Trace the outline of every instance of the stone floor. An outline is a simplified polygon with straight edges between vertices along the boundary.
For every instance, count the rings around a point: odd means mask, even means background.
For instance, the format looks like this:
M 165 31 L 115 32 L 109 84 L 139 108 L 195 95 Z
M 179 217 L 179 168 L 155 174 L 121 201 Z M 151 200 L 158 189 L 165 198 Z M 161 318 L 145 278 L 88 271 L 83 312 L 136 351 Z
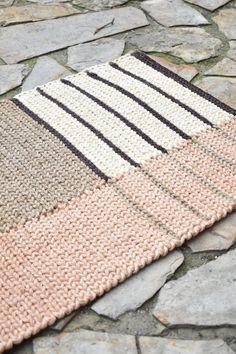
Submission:
M 13 96 L 19 92 L 84 69 L 92 65 L 113 59 L 135 49 L 140 49 L 148 53 L 156 60 L 233 107 L 236 108 L 236 0 L 149 0 L 145 1 L 109 0 L 0 0 L 0 100 Z M 203 353 L 232 354 L 236 352 L 236 212 L 184 246 L 143 270 L 89 306 L 77 311 L 55 325 L 10 351 L 11 354 L 63 354 L 67 353 L 86 354 L 122 354 Z M 87 27 L 86 35 L 82 29 L 85 23 Z

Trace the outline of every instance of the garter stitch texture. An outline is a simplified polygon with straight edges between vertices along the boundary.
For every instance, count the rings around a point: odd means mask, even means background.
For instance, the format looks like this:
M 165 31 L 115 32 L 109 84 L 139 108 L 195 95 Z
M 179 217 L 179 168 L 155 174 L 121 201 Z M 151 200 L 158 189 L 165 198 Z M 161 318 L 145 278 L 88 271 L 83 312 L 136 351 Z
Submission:
M 148 264 L 169 252 L 225 216 L 236 207 L 236 128 L 235 111 L 155 62 L 141 52 L 121 57 L 111 63 L 102 64 L 76 75 L 52 82 L 28 92 L 24 92 L 0 105 L 0 186 L 0 353 L 8 349 L 108 291 Z

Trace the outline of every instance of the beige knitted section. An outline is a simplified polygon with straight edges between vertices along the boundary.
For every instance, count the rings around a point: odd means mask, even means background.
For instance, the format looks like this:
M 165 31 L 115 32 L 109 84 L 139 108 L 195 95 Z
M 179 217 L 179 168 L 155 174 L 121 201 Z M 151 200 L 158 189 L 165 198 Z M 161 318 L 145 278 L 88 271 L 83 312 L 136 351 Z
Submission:
M 15 226 L 55 208 L 61 203 L 69 200 L 73 197 L 79 195 L 85 190 L 103 182 L 66 147 L 58 139 L 12 103 L 11 101 L 6 101 L 0 105 L 0 187 L 0 231 L 6 231 Z

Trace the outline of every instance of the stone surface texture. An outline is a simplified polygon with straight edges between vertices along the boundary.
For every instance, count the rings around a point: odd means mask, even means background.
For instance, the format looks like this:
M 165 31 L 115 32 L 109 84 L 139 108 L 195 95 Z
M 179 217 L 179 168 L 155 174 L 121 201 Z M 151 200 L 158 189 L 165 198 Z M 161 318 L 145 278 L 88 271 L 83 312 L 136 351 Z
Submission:
M 232 296 L 236 291 L 236 250 L 232 250 L 226 254 L 218 257 L 217 259 L 188 272 L 182 277 L 175 281 L 170 281 L 161 289 L 157 304 L 154 310 L 154 314 L 163 324 L 180 325 L 216 326 L 223 325 L 236 325 L 236 297 Z
M 193 66 L 192 65 L 180 64 L 175 64 L 172 62 L 162 57 L 160 57 L 156 55 L 150 55 L 150 57 L 163 66 L 176 73 L 180 76 L 188 81 L 190 81 L 198 74 L 198 70 Z
M 141 354 L 201 354 L 205 353 L 212 354 L 235 354 L 230 348 L 224 341 L 220 340 L 208 340 L 210 341 L 200 340 L 196 341 L 190 340 L 180 340 L 160 338 L 148 337 L 140 337 L 139 339 Z
M 121 335 L 102 333 L 90 331 L 82 330 L 76 333 L 69 333 L 60 335 L 53 337 L 48 337 L 36 339 L 33 346 L 35 354 L 62 354 L 66 353 L 75 354 L 119 354 L 123 353 L 130 354 L 137 354 L 135 342 L 135 338 L 131 336 L 125 335 Z
M 228 58 L 224 58 L 205 73 L 205 75 L 222 76 L 230 76 L 228 77 L 236 76 L 236 61 L 232 60 Z
M 2 94 L 18 86 L 22 83 L 24 77 L 27 75 L 28 71 L 28 67 L 24 64 L 17 64 L 13 65 L 9 65 L 3 66 L 5 65 L 0 65 L 0 94 Z
M 88 43 L 75 46 L 68 48 L 68 60 L 67 65 L 76 71 L 80 71 L 84 69 L 92 66 L 98 64 L 118 58 L 122 54 L 124 50 L 125 44 L 124 40 L 120 39 L 106 38 L 102 38 L 102 39 Z
M 213 19 L 217 24 L 219 27 L 220 31 L 222 31 L 228 39 L 236 39 L 236 20 L 235 22 L 236 14 L 236 9 L 223 9 L 219 11 L 219 12 Z
M 11 6 L 13 4 L 14 0 L 0 0 L 0 6 L 5 6 L 3 7 Z
M 234 108 L 236 108 L 236 78 L 227 77 L 202 77 L 204 78 L 197 82 L 196 81 L 196 85 L 225 103 Z
M 185 62 L 190 63 L 198 62 L 205 59 L 216 56 L 219 49 L 221 48 L 222 44 L 220 40 L 212 36 L 203 29 L 202 28 L 186 27 L 178 27 L 167 29 L 160 28 L 158 32 L 156 28 L 142 35 L 132 35 L 129 41 L 143 51 L 150 52 L 156 51 L 157 52 L 169 53 L 177 57 L 182 58 Z
M 122 5 L 128 2 L 128 0 L 73 0 L 73 4 L 77 5 L 83 8 L 90 10 L 97 11 L 106 9 L 111 8 Z
M 228 3 L 231 0 L 184 0 L 187 1 L 189 3 L 196 5 L 197 5 L 208 10 L 213 11 L 222 6 Z
M 0 28 L 0 56 L 6 63 L 15 63 L 25 59 L 77 44 L 82 43 L 135 28 L 147 25 L 148 21 L 142 11 L 133 7 L 129 7 L 118 9 L 72 16 L 57 19 L 25 24 L 21 24 L 4 28 Z
M 50 81 L 52 81 L 69 75 L 71 72 L 64 67 L 58 63 L 52 58 L 48 56 L 44 56 L 39 58 L 33 69 L 26 79 L 25 80 L 22 86 L 22 90 L 28 90 L 44 84 Z
M 14 6 L 6 8 L 0 9 L 0 26 L 5 26 L 10 24 L 28 22 L 38 21 L 42 20 L 58 18 L 59 17 L 63 17 L 78 13 L 79 11 L 74 8 L 68 4 L 63 4 L 59 5 L 53 5 L 49 6 L 45 5 L 36 5 L 18 6 Z
M 208 24 L 208 20 L 200 13 L 196 10 L 187 4 L 182 0 L 148 0 L 141 3 L 141 8 L 147 12 L 152 18 L 162 25 L 170 27 L 173 26 L 186 25 L 191 26 L 203 24 Z
M 128 311 L 134 310 L 141 306 L 146 301 L 154 295 L 161 287 L 169 276 L 173 274 L 178 267 L 183 263 L 184 257 L 182 253 L 178 251 L 174 251 L 165 257 L 160 259 L 156 262 L 152 263 L 150 266 L 145 268 L 135 275 L 106 294 L 93 305 L 92 309 L 98 313 L 113 319 L 117 319 L 122 314 Z
M 228 58 L 229 57 L 231 59 L 236 61 L 236 41 L 230 41 L 229 44 L 230 48 L 226 54 Z

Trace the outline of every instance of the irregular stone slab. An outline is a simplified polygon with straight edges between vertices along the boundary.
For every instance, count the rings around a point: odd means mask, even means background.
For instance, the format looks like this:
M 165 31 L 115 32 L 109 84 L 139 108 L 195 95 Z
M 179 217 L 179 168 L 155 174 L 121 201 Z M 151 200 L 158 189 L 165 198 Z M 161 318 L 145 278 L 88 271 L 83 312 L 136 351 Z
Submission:
M 44 20 L 67 16 L 78 13 L 80 12 L 68 4 L 63 4 L 61 5 L 53 5 L 49 6 L 45 5 L 36 5 L 18 6 L 14 6 L 6 8 L 0 9 L 0 26 L 4 26 L 15 23 L 20 23 L 27 22 Z
M 236 78 L 213 77 L 212 77 L 206 77 L 196 83 L 196 85 L 214 96 L 225 103 L 234 108 L 236 108 Z
M 29 71 L 27 66 L 23 64 L 17 64 L 15 65 L 0 65 L 0 95 L 20 85 L 24 77 L 26 76 Z
M 228 58 L 224 58 L 205 73 L 204 75 L 208 75 L 223 76 L 236 76 L 236 61 L 232 60 Z
M 125 44 L 124 40 L 120 40 L 111 38 L 105 38 L 96 41 L 85 44 L 81 44 L 68 49 L 68 60 L 67 65 L 76 71 L 80 71 L 88 67 L 98 64 L 113 60 L 120 56 L 123 52 Z
M 52 4 L 63 3 L 71 1 L 69 0 L 28 0 L 26 1 L 35 3 L 44 4 Z
M 33 342 L 34 354 L 63 354 L 67 353 L 74 354 L 119 354 L 123 353 L 128 354 L 137 354 L 135 340 L 134 336 L 114 334 L 81 330 L 79 332 L 63 334 L 56 336 L 36 338 Z
M 230 48 L 227 53 L 226 55 L 233 60 L 235 60 L 236 62 L 236 41 L 231 41 L 229 42 Z
M 22 91 L 27 90 L 33 89 L 34 87 L 42 85 L 50 81 L 52 81 L 71 74 L 71 72 L 61 65 L 55 60 L 47 56 L 42 57 L 38 58 L 37 62 L 29 75 L 24 82 L 22 87 Z
M 184 0 L 187 1 L 189 3 L 196 5 L 197 5 L 208 10 L 213 11 L 229 2 L 231 0 Z
M 126 7 L 102 12 L 98 12 L 83 14 L 56 19 L 17 25 L 4 28 L 0 28 L 0 56 L 6 63 L 14 63 L 29 58 L 73 45 L 82 43 L 139 27 L 146 26 L 148 22 L 143 12 L 137 8 L 131 7 Z
M 14 1 L 15 0 L 0 0 L 0 6 L 2 6 L 7 7 L 12 5 Z
M 52 329 L 56 331 L 60 331 L 64 329 L 69 322 L 75 317 L 76 313 L 75 312 L 65 317 L 61 320 L 60 320 L 54 325 L 50 327 Z
M 219 12 L 213 19 L 217 24 L 219 27 L 220 31 L 221 31 L 225 34 L 228 39 L 236 39 L 236 9 L 230 8 L 226 9 L 223 9 L 219 11 Z
M 163 25 L 168 27 L 182 25 L 194 25 L 207 24 L 209 23 L 205 17 L 199 12 L 181 0 L 148 0 L 141 3 L 141 8 L 146 11 L 149 15 L 159 23 Z
M 154 295 L 163 285 L 169 276 L 173 274 L 178 267 L 182 264 L 184 257 L 182 253 L 178 251 L 175 251 L 153 263 L 109 292 L 96 302 L 91 308 L 99 314 L 101 314 L 113 319 L 117 319 L 122 314 L 128 311 L 134 310 L 141 306 L 146 301 Z
M 130 42 L 135 45 L 140 49 L 147 52 L 152 52 L 152 51 L 168 53 L 181 58 L 186 62 L 189 63 L 197 62 L 217 55 L 218 51 L 222 47 L 222 42 L 218 39 L 213 37 L 202 28 L 182 28 L 178 27 L 176 28 L 164 29 L 160 27 L 159 30 L 155 29 L 144 34 L 131 35 Z
M 232 350 L 224 341 L 220 339 L 212 340 L 197 340 L 199 341 L 191 340 L 184 340 L 172 339 L 149 337 L 139 337 L 139 342 L 141 354 L 200 354 L 206 353 L 211 354 L 235 354 Z
M 191 81 L 198 73 L 197 69 L 193 66 L 184 64 L 175 64 L 166 59 L 162 57 L 159 57 L 155 55 L 150 55 L 150 57 L 163 66 L 166 67 L 177 74 L 182 77 L 188 81 Z
M 236 325 L 236 296 L 233 295 L 236 293 L 236 249 L 219 257 L 215 260 L 203 265 L 198 268 L 189 271 L 182 277 L 174 281 L 170 281 L 161 289 L 157 304 L 154 310 L 154 316 L 158 318 L 162 323 L 172 325 L 190 325 L 209 326 L 232 325 Z
M 128 2 L 128 0 L 74 0 L 73 3 L 74 4 L 86 9 L 94 11 L 97 11 L 110 8 L 114 8 L 113 7 L 122 5 Z

